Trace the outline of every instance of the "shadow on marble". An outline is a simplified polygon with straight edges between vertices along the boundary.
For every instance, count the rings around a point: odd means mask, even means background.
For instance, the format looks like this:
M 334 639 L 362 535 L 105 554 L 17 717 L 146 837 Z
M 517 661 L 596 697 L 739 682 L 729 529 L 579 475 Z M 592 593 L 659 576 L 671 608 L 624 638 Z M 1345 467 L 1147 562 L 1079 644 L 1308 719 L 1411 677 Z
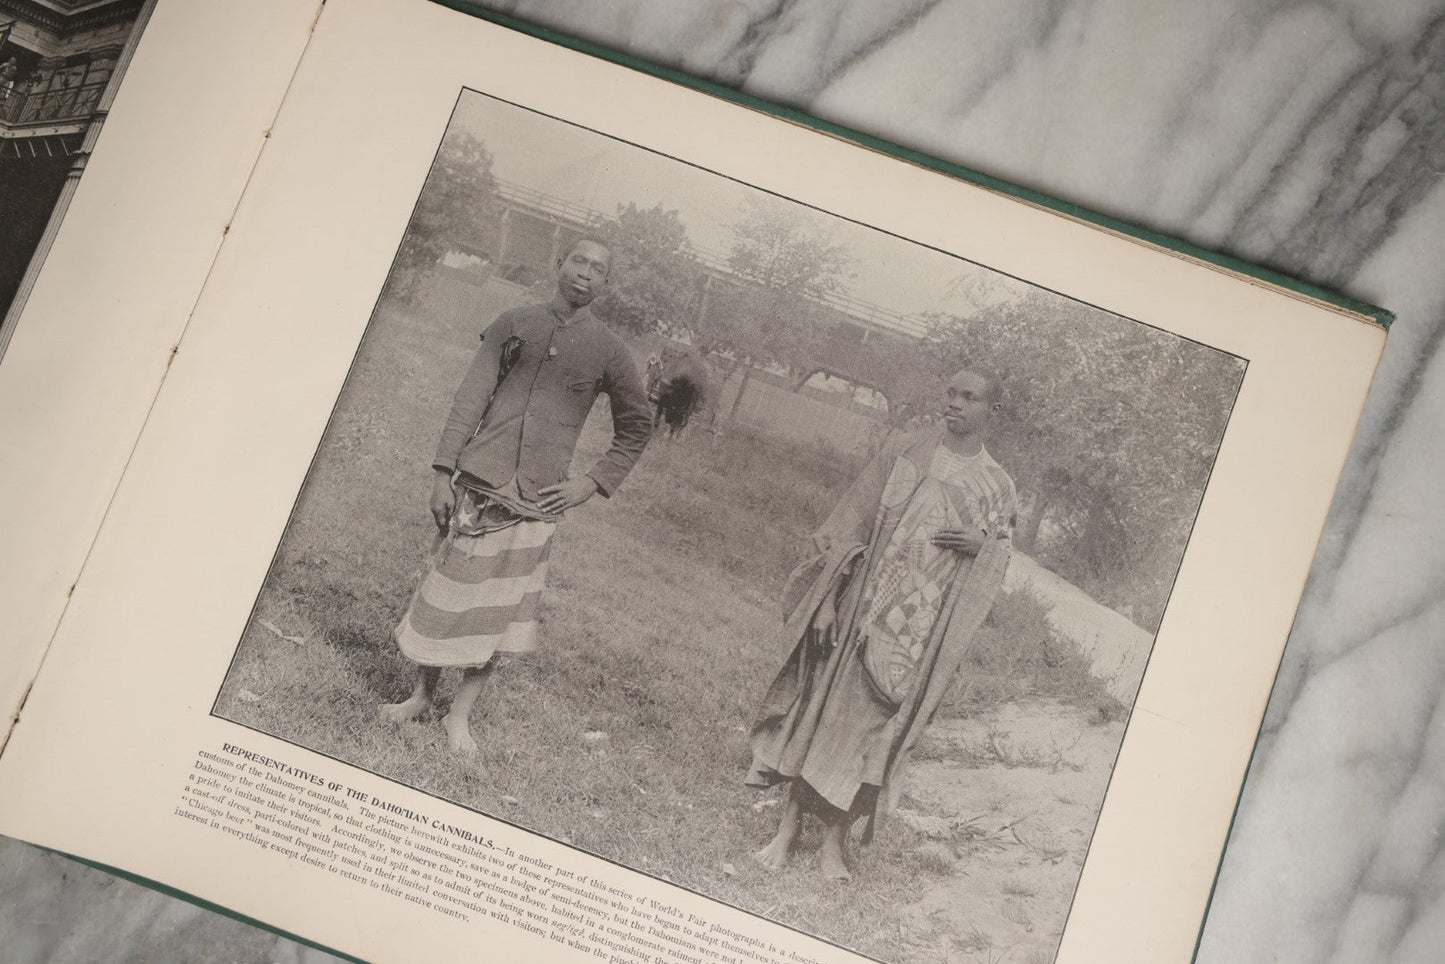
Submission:
M 5 964 L 91 964 L 97 962 L 148 964 L 340 964 L 341 959 L 277 936 L 266 931 L 12 839 L 0 838 L 0 946 Z

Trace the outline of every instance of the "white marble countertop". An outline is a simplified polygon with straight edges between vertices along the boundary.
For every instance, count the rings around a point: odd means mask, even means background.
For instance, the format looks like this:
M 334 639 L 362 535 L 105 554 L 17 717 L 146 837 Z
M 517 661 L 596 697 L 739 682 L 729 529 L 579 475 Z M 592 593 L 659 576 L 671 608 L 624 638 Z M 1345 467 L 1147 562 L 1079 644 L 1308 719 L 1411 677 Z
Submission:
M 1247 962 L 1400 964 L 1445 961 L 1445 863 L 1439 834 L 1445 819 L 1445 506 L 1438 479 L 1445 470 L 1445 358 L 1439 352 L 1445 296 L 1445 0 L 1302 0 L 1296 3 L 1168 0 L 703 0 L 491 0 L 500 10 L 743 89 L 1088 207 L 1292 274 L 1394 310 L 1398 316 L 1269 709 L 1197 960 L 1206 964 Z M 206 931 L 210 947 L 226 933 L 236 952 L 215 960 L 282 960 L 301 951 L 223 921 Z M 60 875 L 61 862 L 7 844 L 0 891 L 15 895 L 23 874 Z M 78 960 L 74 934 L 38 935 L 19 960 Z M 67 864 L 70 884 L 116 901 L 127 886 Z M 204 912 L 180 904 L 168 913 L 174 929 Z M 23 911 L 9 899 L 0 928 Z

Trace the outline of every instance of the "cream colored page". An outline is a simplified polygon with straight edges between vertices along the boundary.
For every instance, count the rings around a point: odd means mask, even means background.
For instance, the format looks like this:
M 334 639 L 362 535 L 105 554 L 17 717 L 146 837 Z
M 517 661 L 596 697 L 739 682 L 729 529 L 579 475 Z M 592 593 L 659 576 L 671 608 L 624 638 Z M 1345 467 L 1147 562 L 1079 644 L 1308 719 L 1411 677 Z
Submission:
M 171 814 L 197 751 L 237 741 L 349 788 L 446 818 L 518 850 L 592 874 L 819 960 L 853 960 L 853 955 L 207 715 L 457 96 L 464 86 L 594 128 L 953 253 L 1247 358 L 1250 366 L 1126 735 L 1058 961 L 1188 961 L 1255 732 L 1323 520 L 1384 336 L 1377 327 L 814 133 L 459 16 L 418 0 L 332 0 L 325 14 L 65 619 L 22 722 L 0 764 L 0 830 L 136 872 L 341 950 L 383 962 L 412 960 L 415 935 L 425 933 L 429 953 L 464 954 L 486 945 L 498 959 L 586 959 L 584 955 L 514 930 L 445 920 L 308 866 L 206 833 Z M 392 82 L 355 93 L 385 48 Z M 225 506 L 225 538 L 196 539 L 214 530 L 217 506 Z
M 6 728 L 36 671 L 182 331 L 306 41 L 317 5 L 293 0 L 162 0 L 151 18 L 60 232 L 0 367 L 0 411 L 6 412 L 0 452 L 0 608 L 7 613 L 7 629 L 0 637 L 0 702 Z

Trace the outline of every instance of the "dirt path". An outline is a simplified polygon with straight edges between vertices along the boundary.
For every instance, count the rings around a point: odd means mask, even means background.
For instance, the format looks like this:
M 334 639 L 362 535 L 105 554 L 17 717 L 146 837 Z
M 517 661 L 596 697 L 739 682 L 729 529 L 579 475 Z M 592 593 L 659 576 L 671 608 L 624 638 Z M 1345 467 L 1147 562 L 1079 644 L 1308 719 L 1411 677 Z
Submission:
M 940 962 L 944 964 L 1045 964 L 1052 961 L 1122 733 L 1123 723 L 1091 724 L 1080 711 L 1060 703 L 1031 701 L 1004 705 L 976 719 L 937 721 L 916 754 L 897 816 L 928 838 L 914 856 L 925 869 L 941 875 L 941 883 L 927 887 L 917 900 L 900 909 L 898 963 Z

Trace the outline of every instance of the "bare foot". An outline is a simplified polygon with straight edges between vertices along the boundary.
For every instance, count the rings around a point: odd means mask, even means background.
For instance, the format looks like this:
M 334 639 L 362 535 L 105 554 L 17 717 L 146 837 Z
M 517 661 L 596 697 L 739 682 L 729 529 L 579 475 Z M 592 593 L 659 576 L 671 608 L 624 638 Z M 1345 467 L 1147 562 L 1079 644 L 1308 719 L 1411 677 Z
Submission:
M 820 871 L 826 879 L 838 881 L 849 881 L 852 876 L 845 859 L 841 842 L 835 835 L 826 833 L 819 851 L 819 859 Z
M 794 787 L 790 787 L 776 834 L 768 844 L 754 854 L 755 859 L 767 869 L 774 871 L 781 869 L 789 860 L 791 848 L 801 827 L 802 813 L 799 791 Z
M 784 835 L 780 832 L 766 845 L 754 854 L 754 858 L 767 869 L 775 871 L 781 869 L 789 861 L 792 839 L 784 839 Z
M 448 745 L 454 752 L 467 757 L 474 756 L 479 752 L 479 748 L 471 734 L 467 717 L 457 718 L 457 714 L 449 712 L 442 720 L 443 725 L 448 737 Z
M 791 855 L 790 853 L 792 841 L 783 841 L 774 836 L 766 846 L 753 855 L 754 860 L 770 870 L 782 870 Z
M 423 714 L 430 706 L 430 699 L 415 694 L 402 703 L 385 704 L 379 707 L 378 714 L 384 720 L 397 723 L 402 723 L 414 720 Z

